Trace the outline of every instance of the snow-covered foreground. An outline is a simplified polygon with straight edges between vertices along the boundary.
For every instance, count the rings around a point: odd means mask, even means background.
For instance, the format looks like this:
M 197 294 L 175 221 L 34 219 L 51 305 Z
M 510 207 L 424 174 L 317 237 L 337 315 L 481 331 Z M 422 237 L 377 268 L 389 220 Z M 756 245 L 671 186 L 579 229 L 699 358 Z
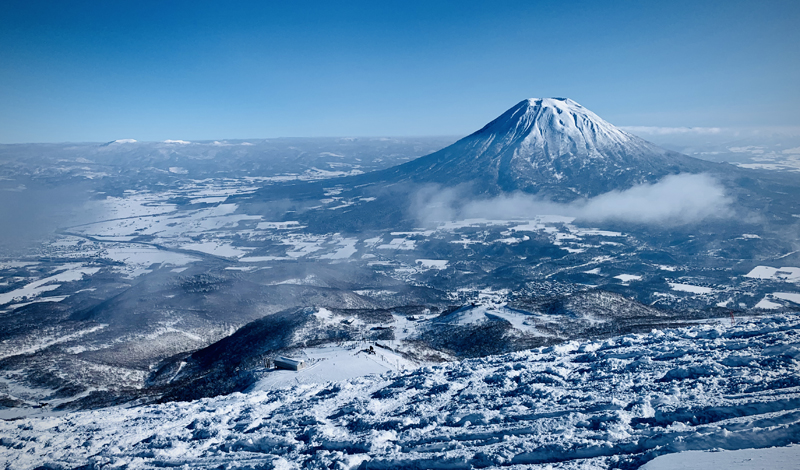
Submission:
M 69 468 L 89 464 L 87 468 L 359 468 L 473 468 L 490 467 L 529 468 L 636 468 L 659 455 L 692 450 L 765 448 L 800 443 L 800 315 L 785 315 L 749 321 L 735 326 L 704 325 L 583 343 L 572 342 L 548 348 L 324 384 L 304 384 L 285 389 L 256 391 L 184 403 L 103 410 L 0 422 L 0 460 L 13 469 L 34 468 L 50 462 Z
M 794 470 L 798 468 L 800 461 L 800 446 L 795 445 L 787 447 L 777 447 L 761 449 L 746 449 L 730 451 L 720 451 L 710 452 L 692 451 L 675 454 L 670 454 L 659 457 L 645 465 L 641 470 L 704 470 L 709 469 L 742 470 Z

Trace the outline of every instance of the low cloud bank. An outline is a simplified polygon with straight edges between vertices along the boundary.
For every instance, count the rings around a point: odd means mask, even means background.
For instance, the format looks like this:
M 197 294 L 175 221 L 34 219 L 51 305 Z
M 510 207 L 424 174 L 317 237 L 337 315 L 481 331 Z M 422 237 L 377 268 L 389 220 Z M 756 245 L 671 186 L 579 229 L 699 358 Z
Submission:
M 718 134 L 722 133 L 724 129 L 716 127 L 665 127 L 643 126 L 622 126 L 621 129 L 636 135 L 683 135 L 690 134 L 699 135 Z
M 621 222 L 672 225 L 682 225 L 695 223 L 712 218 L 724 218 L 732 215 L 730 198 L 726 195 L 725 188 L 714 178 L 705 174 L 693 175 L 669 175 L 657 183 L 639 185 L 623 191 L 612 191 L 596 197 L 567 204 L 550 202 L 531 195 L 519 193 L 487 199 L 473 199 L 467 196 L 468 191 L 461 187 L 442 189 L 435 187 L 425 187 L 417 193 L 412 209 L 421 225 L 431 225 L 441 222 L 471 218 L 501 219 L 521 219 L 544 214 L 570 216 L 588 222 L 616 221 Z

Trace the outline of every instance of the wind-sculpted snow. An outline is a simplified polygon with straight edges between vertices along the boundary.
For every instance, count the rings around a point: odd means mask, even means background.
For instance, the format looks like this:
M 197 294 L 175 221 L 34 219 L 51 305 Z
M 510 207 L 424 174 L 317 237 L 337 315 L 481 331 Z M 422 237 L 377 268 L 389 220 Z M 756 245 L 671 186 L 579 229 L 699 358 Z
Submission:
M 756 320 L 729 327 L 718 324 L 622 336 L 596 342 L 569 342 L 558 346 L 419 369 L 411 372 L 357 378 L 345 382 L 298 386 L 294 388 L 143 407 L 120 408 L 0 422 L 0 458 L 8 468 L 129 468 L 373 468 L 377 469 L 420 468 L 635 468 L 658 455 L 690 450 L 759 448 L 800 443 L 800 315 L 786 315 Z

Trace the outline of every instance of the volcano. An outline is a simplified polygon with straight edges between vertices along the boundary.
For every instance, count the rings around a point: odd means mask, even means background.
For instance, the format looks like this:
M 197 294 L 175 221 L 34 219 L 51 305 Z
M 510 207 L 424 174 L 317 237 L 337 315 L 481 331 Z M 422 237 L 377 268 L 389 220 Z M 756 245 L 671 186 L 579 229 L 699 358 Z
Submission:
M 699 173 L 717 165 L 663 149 L 614 126 L 571 99 L 561 98 L 535 98 L 522 101 L 476 132 L 441 150 L 402 165 L 368 175 L 362 178 L 386 184 L 412 183 L 434 183 L 447 186 L 468 183 L 473 185 L 477 193 L 497 193 L 519 191 L 536 194 L 542 193 L 556 200 L 571 200 L 581 197 L 590 197 L 616 189 L 626 189 L 637 184 L 654 182 L 669 174 L 685 172 Z
M 315 230 L 350 232 L 378 227 L 412 226 L 416 221 L 412 207 L 418 203 L 417 196 L 430 186 L 437 189 L 458 187 L 460 198 L 484 198 L 509 193 L 528 193 L 547 200 L 564 203 L 589 198 L 615 190 L 625 190 L 637 185 L 657 182 L 666 176 L 681 173 L 713 173 L 719 175 L 733 171 L 732 166 L 701 160 L 664 149 L 614 126 L 574 101 L 566 98 L 537 98 L 523 100 L 476 132 L 438 151 L 397 166 L 356 176 L 316 182 L 266 186 L 252 198 L 260 202 L 291 199 L 294 206 L 287 216 L 294 220 L 301 219 Z M 336 185 L 337 200 L 350 201 L 334 212 L 318 203 L 327 198 L 328 189 Z

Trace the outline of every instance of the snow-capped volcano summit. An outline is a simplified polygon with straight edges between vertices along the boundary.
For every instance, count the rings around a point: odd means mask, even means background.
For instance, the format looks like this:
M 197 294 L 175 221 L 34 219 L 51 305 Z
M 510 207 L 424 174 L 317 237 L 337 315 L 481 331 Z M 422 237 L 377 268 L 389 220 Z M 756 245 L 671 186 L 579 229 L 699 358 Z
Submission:
M 617 128 L 569 98 L 535 98 L 522 101 L 476 132 L 441 150 L 403 165 L 379 173 L 382 182 L 432 182 L 449 185 L 471 182 L 478 191 L 491 193 L 520 190 L 531 193 L 547 193 L 557 199 L 568 200 L 584 196 L 592 196 L 615 189 L 624 189 L 640 183 L 653 182 L 668 174 L 705 171 L 709 163 L 666 150 Z
M 573 100 L 562 98 L 536 98 L 524 100 L 490 123 L 473 135 L 489 135 L 495 142 L 512 144 L 520 140 L 521 145 L 534 148 L 540 147 L 547 153 L 554 156 L 586 150 L 590 153 L 596 153 L 605 148 L 628 144 L 637 138 L 615 127 Z

